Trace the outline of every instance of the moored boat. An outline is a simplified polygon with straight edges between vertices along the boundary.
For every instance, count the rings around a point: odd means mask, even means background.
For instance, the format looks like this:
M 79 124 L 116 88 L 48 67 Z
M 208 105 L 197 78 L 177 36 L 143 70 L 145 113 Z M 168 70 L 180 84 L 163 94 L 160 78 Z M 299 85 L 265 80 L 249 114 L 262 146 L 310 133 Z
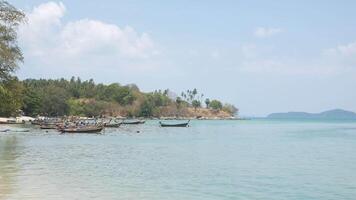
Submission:
M 63 128 L 59 129 L 60 132 L 65 133 L 99 133 L 103 130 L 103 126 L 78 126 L 80 127 L 75 127 Z
M 0 120 L 0 124 L 23 124 L 26 122 L 24 121 L 18 121 L 15 119 L 7 119 L 3 120 Z
M 40 129 L 57 129 L 57 126 L 54 124 L 42 124 L 41 126 L 40 124 Z
M 117 128 L 123 123 L 121 122 L 120 122 L 115 119 L 111 119 L 107 122 L 103 122 L 101 123 L 105 126 L 103 127 L 112 128 Z
M 143 120 L 136 120 L 134 121 L 123 121 L 122 124 L 128 125 L 143 124 L 146 122 Z
M 161 127 L 187 127 L 189 124 L 190 120 L 187 121 L 189 122 L 181 123 L 163 123 L 160 121 L 159 123 Z
M 104 124 L 104 127 L 112 128 L 116 128 L 120 127 L 121 123 L 106 123 L 108 124 Z
M 30 130 L 28 129 L 3 129 L 5 130 L 0 130 L 0 132 L 30 132 Z

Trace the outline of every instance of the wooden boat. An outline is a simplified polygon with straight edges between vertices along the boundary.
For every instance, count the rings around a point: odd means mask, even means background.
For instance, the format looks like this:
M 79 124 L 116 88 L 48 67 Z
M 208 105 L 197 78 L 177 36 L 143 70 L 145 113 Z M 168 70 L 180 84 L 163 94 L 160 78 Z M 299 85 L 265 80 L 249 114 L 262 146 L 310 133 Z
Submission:
M 120 123 L 107 123 L 103 125 L 105 126 L 103 127 L 113 128 L 117 128 L 122 124 Z
M 66 128 L 59 129 L 60 132 L 65 133 L 99 133 L 103 130 L 103 126 L 84 126 L 80 127 Z
M 0 132 L 30 132 L 30 130 L 28 129 L 3 129 L 5 130 L 0 130 Z
M 40 124 L 40 129 L 57 129 L 57 126 L 54 124 L 42 124 L 41 126 Z
M 10 119 L 5 121 L 0 121 L 0 124 L 24 124 L 25 122 L 24 121 L 20 122 L 19 122 L 15 120 Z
M 143 120 L 137 120 L 135 121 L 123 121 L 122 124 L 128 125 L 143 124 L 146 122 Z
M 30 124 L 35 125 L 40 125 L 44 122 L 41 120 L 35 120 L 30 122 L 32 123 Z
M 188 122 L 182 123 L 174 123 L 176 124 L 170 123 L 163 123 L 160 121 L 159 123 L 161 127 L 187 127 L 190 121 L 189 119 Z

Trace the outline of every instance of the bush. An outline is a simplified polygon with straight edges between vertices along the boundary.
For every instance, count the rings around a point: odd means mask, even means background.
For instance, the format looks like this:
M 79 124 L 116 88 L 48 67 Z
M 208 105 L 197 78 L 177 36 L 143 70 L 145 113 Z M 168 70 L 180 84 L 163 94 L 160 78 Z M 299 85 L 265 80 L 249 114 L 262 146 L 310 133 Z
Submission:
M 6 117 L 13 116 L 17 115 L 22 107 L 23 103 L 23 92 L 24 88 L 21 82 L 18 81 L 17 78 L 12 78 L 5 81 L 1 82 L 0 83 L 0 116 L 4 116 Z
M 192 106 L 193 106 L 195 110 L 199 107 L 201 107 L 201 102 L 197 100 L 193 100 L 192 102 Z
M 222 110 L 227 112 L 231 114 L 232 115 L 233 115 L 237 114 L 238 110 L 234 105 L 230 104 L 224 104 L 223 108 L 222 109 Z
M 222 108 L 223 107 L 221 102 L 217 100 L 212 100 L 209 105 L 210 108 L 217 110 L 221 110 Z
M 144 117 L 151 117 L 153 115 L 154 107 L 152 103 L 153 102 L 150 102 L 147 98 L 141 105 L 139 111 L 139 116 Z

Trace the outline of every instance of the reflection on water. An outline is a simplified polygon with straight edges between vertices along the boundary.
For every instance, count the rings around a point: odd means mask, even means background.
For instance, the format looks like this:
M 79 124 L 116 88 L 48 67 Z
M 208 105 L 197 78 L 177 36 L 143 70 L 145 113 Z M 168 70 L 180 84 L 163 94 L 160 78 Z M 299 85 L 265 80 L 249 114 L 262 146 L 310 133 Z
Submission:
M 14 192 L 16 174 L 19 171 L 18 166 L 16 162 L 16 159 L 18 155 L 18 139 L 14 136 L 6 136 L 4 137 L 0 137 L 0 200 L 7 199 L 9 195 L 13 193 Z

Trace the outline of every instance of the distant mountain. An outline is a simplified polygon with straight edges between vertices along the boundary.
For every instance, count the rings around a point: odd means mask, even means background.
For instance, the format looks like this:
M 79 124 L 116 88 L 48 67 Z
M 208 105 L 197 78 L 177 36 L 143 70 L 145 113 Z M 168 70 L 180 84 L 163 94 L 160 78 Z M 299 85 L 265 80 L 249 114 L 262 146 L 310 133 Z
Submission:
M 278 113 L 273 113 L 267 116 L 267 118 L 274 119 L 352 119 L 356 120 L 356 113 L 353 112 L 340 109 L 333 109 L 335 110 L 331 110 L 319 113 L 296 112 Z

